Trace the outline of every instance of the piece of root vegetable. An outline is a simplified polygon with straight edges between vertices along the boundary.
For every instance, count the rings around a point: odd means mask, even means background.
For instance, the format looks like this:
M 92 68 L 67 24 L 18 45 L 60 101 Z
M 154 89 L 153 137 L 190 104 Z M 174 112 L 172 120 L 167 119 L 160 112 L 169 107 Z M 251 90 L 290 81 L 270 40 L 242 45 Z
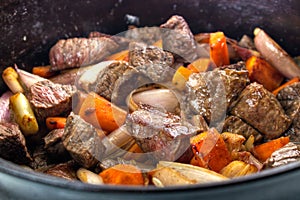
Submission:
M 65 126 L 66 122 L 66 118 L 64 117 L 50 117 L 46 118 L 46 126 L 49 130 L 58 129 L 63 129 Z
M 22 93 L 24 92 L 23 88 L 18 80 L 19 76 L 17 72 L 11 67 L 9 67 L 5 69 L 2 74 L 3 81 L 5 82 L 8 87 L 14 94 L 19 92 Z
M 294 77 L 294 78 L 290 80 L 283 84 L 273 91 L 271 92 L 276 96 L 279 92 L 279 91 L 288 86 L 293 84 L 294 83 L 299 82 L 300 80 L 300 78 L 298 77 Z
M 20 127 L 20 128 L 22 132 L 25 136 L 30 135 L 36 134 L 38 132 L 39 128 L 38 123 L 32 110 L 29 102 L 25 95 L 21 93 L 18 93 L 10 97 L 10 103 L 14 116 L 15 120 Z
M 81 168 L 77 170 L 76 174 L 80 181 L 84 182 L 82 183 L 95 184 L 102 185 L 103 183 L 103 181 L 101 177 L 97 174 L 93 173 L 93 172 L 88 170 L 84 168 Z
M 45 81 L 49 79 L 46 79 L 37 75 L 30 73 L 26 71 L 22 70 L 17 67 L 17 65 L 15 65 L 15 69 L 19 76 L 19 79 L 24 86 L 28 89 L 34 84 L 41 81 Z
M 300 77 L 300 68 L 295 62 L 288 54 L 285 50 L 284 50 L 267 34 L 261 29 L 257 27 L 254 31 L 254 42 L 257 49 L 268 62 L 273 66 L 278 69 L 278 71 L 282 74 L 287 78 L 291 79 L 295 77 Z

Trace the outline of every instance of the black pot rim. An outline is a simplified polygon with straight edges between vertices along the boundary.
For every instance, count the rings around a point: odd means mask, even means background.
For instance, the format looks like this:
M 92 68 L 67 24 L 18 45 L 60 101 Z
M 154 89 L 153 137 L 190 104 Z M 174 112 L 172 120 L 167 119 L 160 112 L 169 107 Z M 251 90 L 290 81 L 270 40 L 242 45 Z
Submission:
M 79 181 L 71 181 L 45 174 L 29 170 L 24 168 L 4 159 L 0 158 L 0 172 L 18 178 L 45 185 L 62 188 L 79 191 L 90 192 L 116 192 L 151 193 L 156 192 L 154 193 L 168 192 L 166 193 L 175 192 L 187 192 L 191 190 L 213 190 L 219 188 L 224 188 L 232 187 L 238 185 L 245 184 L 262 181 L 269 179 L 275 179 L 280 176 L 284 176 L 290 173 L 300 170 L 300 162 L 296 162 L 288 164 L 287 165 L 271 169 L 265 170 L 255 174 L 233 179 L 228 180 L 224 181 L 201 184 L 177 186 L 173 186 L 161 188 L 153 186 L 144 187 L 134 186 L 105 185 L 95 185 L 83 183 Z

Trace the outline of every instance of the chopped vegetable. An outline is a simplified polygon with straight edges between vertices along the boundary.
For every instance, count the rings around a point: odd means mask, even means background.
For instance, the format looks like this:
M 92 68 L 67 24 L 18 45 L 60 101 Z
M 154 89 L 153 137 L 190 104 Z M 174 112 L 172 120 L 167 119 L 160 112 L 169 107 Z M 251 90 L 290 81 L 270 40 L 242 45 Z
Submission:
M 293 84 L 294 83 L 299 82 L 300 80 L 300 78 L 299 77 L 295 77 L 293 78 L 287 82 L 280 86 L 276 89 L 273 91 L 271 92 L 276 96 L 279 92 L 279 91 L 288 86 Z
M 288 54 L 288 53 L 281 48 L 270 36 L 261 29 L 257 27 L 254 31 L 254 35 L 255 35 L 254 39 L 255 45 L 258 50 L 267 61 L 273 66 L 282 74 L 287 78 L 291 79 L 292 78 L 296 77 L 300 77 L 300 68 L 295 62 Z
M 3 80 L 9 88 L 14 94 L 19 92 L 22 93 L 24 92 L 23 88 L 19 82 L 18 79 L 18 74 L 12 67 L 8 67 L 3 71 L 2 76 Z
M 79 114 L 83 119 L 98 128 L 102 128 L 105 131 L 111 132 L 115 130 L 122 125 L 125 121 L 126 116 L 126 112 L 123 110 L 114 105 L 110 102 L 104 98 L 94 93 L 89 93 L 86 98 L 82 104 Z
M 107 57 L 105 60 L 111 60 L 124 61 L 128 61 L 129 57 L 129 50 L 124 50 L 119 52 L 118 52 Z
M 27 136 L 28 135 L 32 135 L 37 133 L 39 129 L 39 127 L 37 121 L 33 112 L 30 106 L 30 104 L 28 100 L 23 93 L 16 93 L 16 94 L 10 97 L 10 104 L 14 114 L 14 117 L 19 126 L 23 134 Z
M 34 84 L 41 81 L 48 81 L 48 79 L 41 77 L 20 69 L 15 65 L 15 69 L 19 76 L 19 79 L 24 86 L 28 89 L 29 88 Z
M 51 67 L 50 65 L 48 66 L 37 66 L 32 68 L 32 73 L 41 77 L 45 78 L 49 78 L 55 75 L 56 73 L 57 72 L 50 71 Z
M 258 171 L 256 167 L 252 165 L 246 163 L 242 161 L 236 161 L 238 160 L 234 161 L 233 161 L 223 168 L 220 173 L 225 176 L 229 178 L 233 178 L 241 176 L 244 176 L 255 173 Z
M 230 154 L 223 139 L 216 129 L 212 128 L 207 131 L 193 137 L 190 140 L 192 147 L 194 155 L 193 159 L 191 160 L 191 164 L 210 169 L 214 171 L 218 172 L 224 167 L 231 162 L 232 159 Z
M 216 32 L 210 34 L 210 38 L 209 42 L 210 46 L 210 57 L 217 67 L 230 64 L 228 50 L 226 40 L 226 38 L 223 32 Z
M 94 184 L 99 184 L 99 185 L 103 184 L 103 179 L 97 174 L 93 173 L 93 172 L 83 168 L 81 168 L 77 170 L 76 174 L 80 181 L 85 182 L 83 183 Z
M 188 78 L 193 72 L 190 70 L 182 66 L 180 66 L 175 73 L 173 77 L 172 82 L 175 86 L 177 89 L 182 90 L 185 88 L 185 84 L 188 79 Z
M 213 68 L 213 64 L 209 58 L 200 58 L 194 61 L 186 67 L 189 69 L 193 72 L 197 73 L 202 72 L 208 71 Z
M 66 118 L 64 117 L 50 117 L 46 118 L 46 125 L 49 130 L 58 129 L 63 129 L 65 126 L 66 122 Z
M 290 142 L 289 137 L 282 137 L 275 139 L 265 143 L 258 145 L 253 148 L 253 152 L 254 156 L 260 160 L 262 162 L 266 161 L 272 154 L 273 152 L 282 147 L 288 143 Z
M 124 164 L 118 164 L 101 172 L 101 173 L 98 175 L 102 177 L 103 181 L 105 184 L 124 185 L 138 185 L 143 186 L 145 183 L 145 181 L 142 173 L 141 170 L 136 167 L 132 165 Z
M 246 62 L 246 67 L 249 73 L 249 77 L 251 82 L 257 82 L 263 85 L 267 90 L 272 91 L 278 87 L 279 87 L 284 78 L 278 70 L 271 66 L 268 62 L 261 58 L 255 56 L 251 56 Z

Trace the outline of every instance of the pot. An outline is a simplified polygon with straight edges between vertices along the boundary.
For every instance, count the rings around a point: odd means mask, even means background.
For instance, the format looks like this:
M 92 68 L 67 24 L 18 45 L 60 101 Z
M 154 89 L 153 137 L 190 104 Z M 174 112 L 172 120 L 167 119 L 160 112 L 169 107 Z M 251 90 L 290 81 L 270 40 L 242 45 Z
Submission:
M 139 16 L 139 26 L 154 26 L 166 21 L 171 15 L 176 14 L 184 16 L 194 33 L 203 32 L 224 31 L 226 35 L 238 39 L 244 34 L 252 36 L 254 28 L 259 26 L 272 36 L 287 52 L 293 56 L 299 55 L 300 39 L 299 35 L 300 27 L 300 2 L 296 0 L 280 0 L 272 1 L 256 0 L 250 1 L 242 0 L 238 1 L 224 0 L 184 0 L 180 1 L 174 0 L 150 0 L 146 1 L 128 0 L 89 0 L 81 1 L 67 0 L 63 1 L 11 0 L 4 0 L 0 6 L 0 24 L 2 35 L 0 55 L 0 71 L 15 63 L 21 68 L 29 70 L 34 66 L 48 64 L 48 53 L 50 48 L 58 39 L 81 36 L 87 36 L 90 31 L 98 31 L 113 34 L 126 30 L 127 24 L 125 18 L 126 14 Z M 295 163 L 249 176 L 222 182 L 198 185 L 169 187 L 169 188 L 111 186 L 107 185 L 98 186 L 85 184 L 80 182 L 72 182 L 27 170 L 0 158 L 0 193 L 1 199 L 104 199 L 186 199 L 190 198 L 205 199 L 270 199 L 295 199 L 300 193 L 298 186 L 300 182 L 300 163 Z M 7 89 L 0 80 L 0 95 Z

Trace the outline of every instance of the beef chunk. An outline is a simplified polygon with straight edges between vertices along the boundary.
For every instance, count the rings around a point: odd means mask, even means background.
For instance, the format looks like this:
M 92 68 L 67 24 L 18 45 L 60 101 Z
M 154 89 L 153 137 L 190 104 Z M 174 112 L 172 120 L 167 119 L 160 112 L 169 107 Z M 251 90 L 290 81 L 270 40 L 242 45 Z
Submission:
M 62 138 L 64 133 L 64 129 L 55 129 L 50 132 L 44 137 L 44 147 L 47 152 L 49 155 L 50 156 L 56 160 L 60 161 L 64 161 L 69 160 L 70 157 L 64 146 L 62 142 Z
M 109 65 L 97 75 L 97 78 L 95 82 L 89 86 L 90 91 L 92 91 L 109 100 L 110 101 L 116 85 L 117 80 L 122 77 L 127 70 L 131 70 L 133 68 L 129 66 L 127 62 L 114 62 Z
M 189 137 L 197 133 L 198 129 L 190 124 L 182 122 L 179 116 L 166 112 L 161 111 L 151 107 L 143 105 L 140 109 L 134 112 L 129 115 L 126 121 L 126 126 L 128 131 L 133 137 L 144 152 L 149 153 L 149 155 L 154 156 L 150 159 L 164 160 L 168 160 L 173 161 L 180 157 L 187 149 L 190 145 L 189 144 Z
M 102 157 L 105 151 L 105 148 L 101 141 L 96 129 L 90 124 L 86 122 L 79 116 L 72 113 L 68 116 L 64 132 L 63 139 L 62 137 L 63 144 L 74 160 L 84 167 L 89 168 L 96 165 L 97 163 Z
M 300 142 L 300 83 L 298 82 L 284 88 L 278 93 L 277 98 L 281 104 L 287 115 L 291 118 L 292 122 L 292 124 L 290 128 L 286 134 L 290 136 L 290 140 L 294 142 Z
M 37 171 L 42 172 L 46 171 L 48 168 L 52 166 L 52 164 L 45 149 L 43 144 L 36 146 L 32 154 L 33 160 L 34 161 L 30 162 L 29 166 L 33 169 Z
M 172 70 L 170 70 L 174 62 L 174 59 L 172 54 L 164 51 L 158 47 L 141 45 L 137 43 L 131 43 L 129 49 L 129 64 L 134 67 L 139 71 L 147 76 L 153 81 L 156 83 L 158 82 L 162 82 L 172 77 Z
M 59 40 L 51 49 L 49 55 L 50 62 L 52 71 L 57 71 L 69 68 L 78 67 L 84 66 L 96 63 L 100 61 L 107 56 L 116 50 L 117 50 L 118 46 L 114 41 L 108 38 L 104 37 L 96 38 L 72 38 L 64 40 Z
M 72 96 L 76 91 L 75 86 L 67 85 L 56 84 L 49 81 L 42 81 L 34 84 L 30 87 L 29 95 L 29 100 L 34 109 L 36 115 L 39 120 L 44 121 L 45 118 L 49 116 L 58 116 L 63 114 L 67 114 L 71 111 L 72 107 Z
M 186 84 L 186 94 L 185 96 L 188 110 L 192 113 L 202 115 L 211 126 L 217 127 L 218 123 L 224 118 L 228 108 L 230 107 L 232 103 L 249 82 L 248 75 L 247 71 L 242 69 L 240 71 L 237 66 L 244 66 L 244 62 L 239 62 L 241 63 L 234 64 L 234 69 L 227 68 L 223 69 L 217 69 L 212 71 L 200 73 L 195 73 L 190 76 Z
M 191 62 L 197 58 L 197 47 L 196 42 L 192 33 L 187 23 L 183 17 L 176 15 L 174 15 L 165 23 L 160 26 L 160 27 L 165 29 L 163 31 L 162 29 L 163 41 L 163 46 L 164 50 L 171 52 L 181 57 L 182 58 L 186 61 Z
M 236 116 L 230 116 L 226 118 L 226 119 L 223 126 L 223 132 L 229 132 L 242 135 L 243 136 L 248 139 L 250 135 L 253 135 L 255 138 L 255 142 L 259 142 L 262 138 L 262 135 L 256 130 L 248 124 L 243 121 L 243 120 Z
M 286 116 L 284 111 L 280 104 L 274 95 L 268 91 L 261 85 L 257 83 L 252 83 L 244 89 L 231 112 L 231 114 L 237 116 L 259 131 L 268 139 L 273 139 L 279 137 L 283 132 L 287 130 L 291 123 L 291 121 L 288 116 Z
M 76 171 L 78 167 L 76 163 L 72 159 L 71 161 L 64 163 L 59 164 L 51 167 L 43 173 L 45 173 L 54 176 L 62 178 L 73 181 L 73 180 L 77 180 Z
M 295 143 L 290 142 L 281 148 L 272 153 L 271 157 L 265 162 L 265 167 L 268 168 L 272 168 L 282 166 L 290 163 L 295 162 L 300 160 L 300 152 L 298 149 L 297 145 L 293 144 Z
M 0 156 L 5 159 L 12 161 L 19 164 L 25 164 L 31 161 L 32 159 L 29 153 L 28 152 L 25 139 L 20 130 L 18 126 L 18 125 L 10 123 L 2 122 L 0 124 Z

